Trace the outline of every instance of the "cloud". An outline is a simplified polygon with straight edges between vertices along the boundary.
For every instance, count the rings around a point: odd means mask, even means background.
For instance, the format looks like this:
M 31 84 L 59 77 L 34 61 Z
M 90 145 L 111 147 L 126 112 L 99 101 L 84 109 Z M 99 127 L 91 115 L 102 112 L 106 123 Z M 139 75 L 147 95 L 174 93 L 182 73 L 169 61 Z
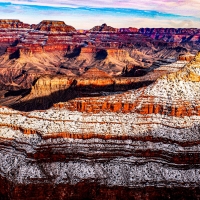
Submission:
M 11 13 L 16 12 L 12 9 L 6 8 L 0 8 L 0 12 L 5 13 Z
M 19 19 L 24 22 L 29 23 L 39 23 L 42 19 L 58 20 L 62 20 L 78 29 L 80 28 L 89 29 L 96 25 L 106 23 L 116 28 L 133 26 L 131 27 L 180 27 L 185 28 L 189 27 L 200 28 L 200 16 L 198 19 L 198 14 L 195 14 L 196 17 L 191 17 L 182 15 L 178 15 L 178 12 L 189 13 L 196 13 L 200 6 L 193 10 L 189 10 L 189 7 L 199 4 L 199 2 L 195 0 L 191 0 L 190 4 L 185 0 L 137 0 L 137 2 L 132 0 L 91 0 L 86 4 L 88 7 L 82 5 L 84 1 L 80 0 L 51 0 L 50 3 L 45 3 L 47 0 L 26 0 L 13 0 L 5 3 L 0 3 L 0 18 L 4 18 L 8 16 L 10 18 Z M 4 1 L 0 0 L 0 2 Z M 175 14 L 168 14 L 173 13 Z
M 144 10 L 153 10 L 157 11 L 170 13 L 174 14 L 178 14 L 186 16 L 191 16 L 200 17 L 200 1 L 198 0 L 92 0 L 88 1 L 78 0 L 52 0 L 47 3 L 47 1 L 45 0 L 9 0 L 11 1 L 6 1 L 14 4 L 33 5 L 49 6 L 64 7 L 70 7 L 74 8 L 81 7 L 106 7 L 115 8 L 113 7 L 120 8 L 130 8 Z M 0 2 L 5 2 L 5 0 L 0 0 Z
M 169 25 L 176 28 L 185 27 L 186 28 L 195 27 L 195 25 L 193 21 L 189 20 L 178 21 L 178 22 L 174 20 L 170 20 L 169 23 Z
M 0 6 L 0 12 L 3 13 L 19 13 L 23 12 L 23 10 L 22 6 L 8 5 L 10 6 L 5 6 L 7 7 Z

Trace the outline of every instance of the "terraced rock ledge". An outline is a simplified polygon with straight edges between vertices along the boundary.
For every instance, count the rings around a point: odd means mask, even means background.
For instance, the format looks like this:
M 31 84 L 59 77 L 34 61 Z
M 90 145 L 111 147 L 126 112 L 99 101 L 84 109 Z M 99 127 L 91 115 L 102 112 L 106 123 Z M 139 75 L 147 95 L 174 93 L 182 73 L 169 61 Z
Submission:
M 83 98 L 77 98 L 66 102 L 58 103 L 46 110 L 37 110 L 30 112 L 21 112 L 2 106 L 0 112 L 0 186 L 0 195 L 5 199 L 51 199 L 55 198 L 60 199 L 155 199 L 176 199 L 183 197 L 182 199 L 197 199 L 200 194 L 199 186 L 200 180 L 200 95 L 200 52 L 195 58 L 178 71 L 163 76 L 152 84 L 142 88 L 128 91 L 120 94 L 111 94 L 103 97 Z

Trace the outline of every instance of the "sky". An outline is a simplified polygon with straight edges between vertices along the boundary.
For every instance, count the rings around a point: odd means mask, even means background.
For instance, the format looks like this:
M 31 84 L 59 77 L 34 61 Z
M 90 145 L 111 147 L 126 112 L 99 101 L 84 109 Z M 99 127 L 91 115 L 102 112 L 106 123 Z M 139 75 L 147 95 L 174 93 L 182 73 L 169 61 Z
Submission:
M 139 28 L 145 27 L 188 28 L 200 28 L 200 0 L 87 0 L 34 0 L 14 0 L 10 1 L 0 0 L 0 19 L 19 19 L 25 23 L 36 24 L 43 20 L 59 20 L 63 21 L 67 24 L 73 26 L 77 29 L 90 29 L 96 25 L 100 25 L 104 23 L 113 27 L 118 28 L 136 27 Z

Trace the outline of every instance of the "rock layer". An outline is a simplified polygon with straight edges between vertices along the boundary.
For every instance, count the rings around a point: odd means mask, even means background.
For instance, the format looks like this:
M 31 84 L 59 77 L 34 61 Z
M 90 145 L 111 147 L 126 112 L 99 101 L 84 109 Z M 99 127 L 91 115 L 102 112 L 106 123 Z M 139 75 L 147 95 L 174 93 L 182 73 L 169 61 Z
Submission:
M 4 107 L 0 107 L 0 141 L 1 145 L 0 158 L 0 168 L 1 182 L 7 185 L 6 189 L 0 189 L 2 195 L 15 199 L 35 197 L 31 191 L 36 191 L 38 199 L 44 198 L 44 194 L 48 193 L 48 198 L 70 198 L 105 199 L 122 198 L 148 199 L 163 198 L 165 194 L 170 198 L 196 198 L 199 193 L 200 172 L 199 168 L 200 144 L 199 136 L 200 105 L 199 101 L 200 75 L 200 52 L 193 60 L 178 71 L 162 76 L 152 84 L 143 88 L 132 90 L 122 94 L 116 94 L 108 93 L 106 97 L 92 98 L 78 98 L 65 103 L 60 103 L 45 111 L 20 112 Z M 52 185 L 57 191 L 52 195 L 51 191 Z M 9 187 L 16 188 L 11 193 Z M 73 193 L 76 187 L 79 192 Z M 23 193 L 26 188 L 27 194 Z
M 143 76 L 164 64 L 166 66 L 171 63 L 175 62 L 179 59 L 187 62 L 191 61 L 199 48 L 199 29 L 136 29 L 132 28 L 124 29 L 114 29 L 104 24 L 101 28 L 94 32 L 90 31 L 78 32 L 72 27 L 67 25 L 61 21 L 44 20 L 37 25 L 28 25 L 18 20 L 0 20 L 0 88 L 6 90 L 11 90 L 30 89 L 35 80 L 43 74 L 52 74 L 50 75 L 63 74 L 68 76 L 77 75 L 83 75 L 89 68 L 97 68 L 104 71 L 110 76 Z M 129 73 L 123 73 L 127 66 L 134 66 Z M 167 73 L 169 70 L 160 70 L 159 73 Z
M 0 27 L 0 94 L 0 116 L 0 199 L 149 199 L 198 199 L 200 192 L 199 188 L 200 172 L 199 168 L 200 146 L 200 81 L 200 54 L 193 56 L 199 49 L 199 29 L 115 29 L 105 24 L 90 31 L 77 32 L 71 27 L 60 21 L 43 21 L 38 25 L 32 25 L 29 29 L 18 20 L 0 20 Z
M 44 31 L 59 32 L 57 31 L 61 32 L 59 31 L 64 32 L 74 32 L 77 30 L 74 27 L 67 25 L 62 21 L 56 21 L 44 20 L 42 21 L 37 25 L 35 29 L 37 30 Z
M 30 29 L 31 27 L 31 25 L 27 24 L 24 23 L 19 20 L 15 19 L 0 19 L 0 28 L 8 29 L 9 28 L 23 28 Z
M 105 32 L 103 31 L 108 32 L 116 32 L 116 28 L 110 27 L 112 26 L 107 26 L 107 24 L 103 23 L 105 24 L 103 24 L 100 26 L 96 26 L 89 30 L 92 32 L 94 31 L 94 32 L 98 31 L 96 32 Z

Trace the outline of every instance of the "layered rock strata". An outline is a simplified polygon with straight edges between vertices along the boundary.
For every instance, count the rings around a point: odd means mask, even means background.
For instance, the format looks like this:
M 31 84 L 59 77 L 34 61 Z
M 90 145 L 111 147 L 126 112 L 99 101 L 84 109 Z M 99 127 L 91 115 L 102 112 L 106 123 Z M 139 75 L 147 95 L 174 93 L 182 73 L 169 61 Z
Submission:
M 74 32 L 77 30 L 73 27 L 65 24 L 65 22 L 61 21 L 54 21 L 48 20 L 44 20 L 40 22 L 35 28 L 37 30 L 44 31 L 59 32 Z
M 61 74 L 69 76 L 82 75 L 89 69 L 94 67 L 104 71 L 110 76 L 142 76 L 164 64 L 167 65 L 174 62 L 178 59 L 189 62 L 194 58 L 193 54 L 196 54 L 199 49 L 199 29 L 141 29 L 137 30 L 133 28 L 115 30 L 105 24 L 99 27 L 97 31 L 76 32 L 73 27 L 67 25 L 61 21 L 44 20 L 37 25 L 26 26 L 26 24 L 18 20 L 0 20 L 0 88 L 6 90 L 11 90 L 30 89 L 35 80 L 42 74 L 50 74 L 52 75 Z M 135 66 L 131 73 L 122 73 L 126 66 Z M 168 72 L 163 67 L 160 73 Z
M 17 29 L 16 28 L 22 29 L 26 28 L 24 29 L 30 29 L 31 27 L 31 25 L 24 23 L 19 20 L 15 19 L 0 19 L 0 29 L 4 28 L 3 29 L 13 28 Z
M 153 199 L 158 198 L 162 199 L 168 197 L 172 199 L 181 198 L 198 198 L 200 174 L 199 166 L 200 146 L 200 101 L 200 52 L 194 59 L 177 72 L 171 73 L 160 78 L 154 83 L 146 87 L 120 94 L 107 94 L 110 96 L 95 98 L 79 98 L 63 104 L 57 104 L 52 108 L 45 111 L 36 110 L 28 113 L 16 111 L 5 107 L 0 107 L 0 141 L 1 145 L 0 158 L 0 168 L 1 182 L 8 186 L 0 190 L 3 196 L 12 199 L 28 199 L 32 198 L 43 199 L 46 193 L 49 199 L 57 198 L 64 199 L 84 198 L 89 199 L 112 199 L 116 198 L 131 199 Z M 92 110 L 83 109 L 85 102 Z M 52 188 L 57 191 L 53 194 L 49 192 Z M 114 105 L 107 107 L 109 103 Z M 104 102 L 106 105 L 103 110 Z M 78 193 L 73 190 L 77 189 Z
M 106 111 L 113 110 L 120 112 L 121 111 L 125 112 L 129 110 L 134 110 L 139 101 L 132 102 L 131 100 L 128 102 L 124 101 L 124 98 L 127 99 L 124 94 L 118 95 L 118 99 L 113 103 L 113 99 L 110 99 L 109 94 L 113 94 L 122 93 L 128 90 L 141 88 L 147 86 L 152 83 L 165 74 L 167 74 L 178 71 L 189 63 L 186 61 L 177 61 L 177 62 L 167 65 L 162 66 L 143 76 L 139 77 L 111 77 L 105 72 L 96 68 L 92 68 L 88 70 L 80 77 L 75 76 L 53 75 L 55 76 L 48 75 L 40 77 L 33 85 L 29 94 L 22 98 L 13 102 L 9 102 L 6 98 L 0 101 L 1 105 L 5 105 L 19 110 L 26 111 L 30 111 L 36 109 L 45 109 L 50 108 L 54 104 L 60 102 L 59 107 L 65 107 L 65 103 L 61 103 L 79 97 L 90 97 L 87 99 L 77 99 L 72 102 L 73 106 L 69 105 L 69 109 L 75 110 L 77 109 L 81 109 L 81 111 L 88 111 L 93 110 L 93 105 L 96 112 L 100 112 L 102 109 Z M 151 101 L 155 97 L 149 97 L 146 94 L 145 97 L 147 102 Z M 155 110 L 163 110 L 162 102 Z M 106 96 L 103 101 L 103 98 L 99 99 L 101 95 Z M 90 98 L 96 96 L 98 98 Z M 174 112 L 174 107 L 171 111 Z
M 103 23 L 105 24 L 103 24 L 100 26 L 96 26 L 89 30 L 92 32 L 116 32 L 117 30 L 117 29 L 107 25 L 108 24 Z
M 80 77 L 67 77 L 62 75 L 50 76 L 51 75 L 41 77 L 36 81 L 32 87 L 30 93 L 21 98 L 16 101 L 12 102 L 8 102 L 6 98 L 1 101 L 1 105 L 5 105 L 21 111 L 29 111 L 37 109 L 47 109 L 54 105 L 53 104 L 61 102 L 65 102 L 72 99 L 79 97 L 92 97 L 106 96 L 110 94 L 115 94 L 122 93 L 128 90 L 140 88 L 148 85 L 152 83 L 159 77 L 166 73 L 166 71 L 159 71 L 151 73 L 142 77 L 112 77 L 102 71 L 95 68 L 92 68 L 87 71 Z M 93 101 L 93 98 L 89 99 L 83 99 L 83 103 L 85 103 Z M 63 106 L 61 104 L 59 106 Z
M 199 101 L 200 97 L 199 80 L 200 82 L 200 52 L 194 59 L 194 60 L 187 64 L 179 70 L 173 73 L 171 73 L 160 78 L 153 84 L 146 88 L 142 88 L 138 90 L 114 96 L 109 96 L 101 98 L 76 99 L 69 102 L 65 103 L 68 109 L 90 112 L 93 110 L 96 112 L 101 111 L 105 109 L 106 112 L 110 111 L 119 112 L 137 112 L 141 114 L 161 114 L 173 116 L 186 116 L 199 115 L 200 113 Z M 87 109 L 88 106 L 91 109 Z

